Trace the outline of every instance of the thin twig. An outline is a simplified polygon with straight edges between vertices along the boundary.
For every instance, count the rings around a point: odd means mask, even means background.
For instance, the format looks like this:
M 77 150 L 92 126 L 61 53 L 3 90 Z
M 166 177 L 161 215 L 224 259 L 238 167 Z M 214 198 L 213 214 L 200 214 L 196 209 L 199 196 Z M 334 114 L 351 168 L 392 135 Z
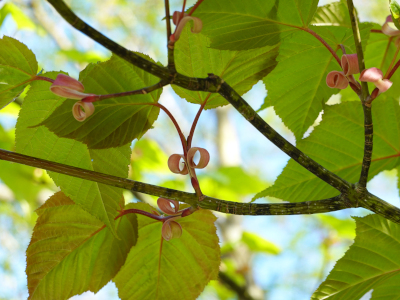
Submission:
M 189 149 L 191 147 L 192 139 L 193 141 L 194 132 L 200 116 L 207 102 L 207 101 L 211 94 L 208 94 L 208 95 L 205 100 L 201 105 L 192 124 L 189 136 L 188 135 L 187 143 Z

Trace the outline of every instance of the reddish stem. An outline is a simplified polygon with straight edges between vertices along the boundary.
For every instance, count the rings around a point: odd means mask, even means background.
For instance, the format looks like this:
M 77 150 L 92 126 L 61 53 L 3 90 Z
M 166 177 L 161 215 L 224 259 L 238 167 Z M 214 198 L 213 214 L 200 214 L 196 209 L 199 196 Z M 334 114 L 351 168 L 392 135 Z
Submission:
M 200 107 L 192 124 L 189 136 L 188 135 L 187 144 L 188 150 L 191 148 L 191 144 L 193 139 L 195 129 L 198 122 L 200 116 L 205 106 L 207 101 L 210 96 L 210 93 L 206 98 L 204 102 L 202 103 Z
M 376 33 L 382 33 L 383 34 L 382 30 L 375 29 L 371 29 L 371 32 Z
M 399 68 L 400 64 L 400 58 L 395 65 L 390 71 L 384 79 L 390 79 L 398 68 Z
M 177 217 L 177 215 L 161 216 L 156 215 L 139 209 L 125 209 L 127 210 L 123 210 L 115 219 L 117 219 L 123 216 L 124 215 L 132 213 L 144 215 L 145 216 L 154 219 L 158 221 L 165 221 L 172 218 Z
M 36 76 L 31 80 L 40 80 L 47 81 L 51 83 L 54 83 L 55 79 L 54 81 L 53 79 L 42 76 Z
M 199 0 L 193 7 L 189 13 L 188 15 L 191 16 L 198 7 L 204 0 Z
M 308 28 L 304 28 L 298 27 L 300 29 L 310 33 L 311 34 L 319 40 L 331 53 L 338 63 L 340 67 L 341 66 L 341 62 L 338 56 L 334 50 L 329 46 L 324 39 L 315 32 L 312 30 Z

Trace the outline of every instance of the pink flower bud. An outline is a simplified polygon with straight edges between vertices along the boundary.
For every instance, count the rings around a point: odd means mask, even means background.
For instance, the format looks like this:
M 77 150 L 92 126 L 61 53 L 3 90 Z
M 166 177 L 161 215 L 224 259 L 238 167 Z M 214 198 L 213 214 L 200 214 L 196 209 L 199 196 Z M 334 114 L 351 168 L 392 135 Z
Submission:
M 66 75 L 62 74 L 58 74 L 55 81 L 54 82 L 50 87 L 50 91 L 59 96 L 72 99 L 76 99 L 80 100 L 88 96 L 94 95 L 92 94 L 83 93 L 84 89 L 84 87 L 82 83 L 75 79 Z
M 189 16 L 184 16 L 179 22 L 173 35 L 171 35 L 171 37 L 173 36 L 173 42 L 177 41 L 178 40 L 183 29 L 187 22 L 188 22 L 191 20 L 193 21 L 194 25 L 192 29 L 191 28 L 192 33 L 200 33 L 202 29 L 202 22 L 200 18 Z
M 169 220 L 165 221 L 162 227 L 162 237 L 167 241 L 168 241 L 174 238 L 180 238 L 182 234 L 182 228 L 180 224 L 176 222 L 171 219 L 167 219 Z
M 335 71 L 331 71 L 333 72 L 328 73 L 326 80 L 326 84 L 331 88 L 345 89 L 348 85 L 348 81 L 344 74 L 344 72 Z
M 343 70 L 345 76 L 354 75 L 352 74 L 357 74 L 360 72 L 358 63 L 358 59 L 357 54 L 346 54 L 341 57 L 341 63 Z
M 206 149 L 198 147 L 192 147 L 194 148 L 190 148 L 187 154 L 187 157 L 188 163 L 190 167 L 200 169 L 204 168 L 208 165 L 210 158 L 209 152 Z M 200 158 L 198 164 L 194 163 L 193 159 L 197 151 L 199 151 L 200 154 Z
M 168 160 L 168 166 L 171 172 L 178 174 L 184 175 L 188 174 L 188 170 L 186 164 L 186 162 L 181 170 L 180 165 L 180 160 L 183 159 L 184 161 L 184 156 L 179 154 L 174 154 L 170 156 Z
M 400 35 L 400 30 L 395 29 L 390 26 L 389 23 L 393 23 L 392 17 L 390 14 L 386 19 L 385 23 L 382 26 L 382 32 L 388 36 L 395 36 Z
M 374 83 L 381 93 L 386 91 L 390 88 L 393 83 L 389 80 L 387 79 L 383 79 L 383 74 L 381 70 L 377 68 L 373 68 L 365 69 L 360 75 L 359 80 L 365 82 L 370 82 Z
M 176 214 L 178 212 L 179 208 L 179 201 L 163 198 L 158 198 L 157 203 L 157 204 L 162 212 L 163 212 L 170 215 L 172 214 Z M 173 207 L 171 205 L 172 203 Z
M 93 114 L 95 109 L 93 103 L 89 102 L 85 102 L 79 101 L 75 103 L 72 109 L 72 112 L 75 119 L 80 122 L 83 122 L 85 119 Z

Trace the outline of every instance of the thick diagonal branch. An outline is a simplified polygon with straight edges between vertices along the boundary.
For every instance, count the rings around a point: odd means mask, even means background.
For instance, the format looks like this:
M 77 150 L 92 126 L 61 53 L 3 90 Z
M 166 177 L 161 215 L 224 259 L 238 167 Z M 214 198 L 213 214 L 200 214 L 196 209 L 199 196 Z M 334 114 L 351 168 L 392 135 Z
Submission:
M 218 91 L 222 96 L 235 107 L 238 112 L 262 134 L 294 160 L 315 175 L 344 194 L 351 186 L 351 184 L 330 171 L 326 169 L 302 152 L 285 139 L 264 121 L 244 99 L 226 83 L 223 83 Z

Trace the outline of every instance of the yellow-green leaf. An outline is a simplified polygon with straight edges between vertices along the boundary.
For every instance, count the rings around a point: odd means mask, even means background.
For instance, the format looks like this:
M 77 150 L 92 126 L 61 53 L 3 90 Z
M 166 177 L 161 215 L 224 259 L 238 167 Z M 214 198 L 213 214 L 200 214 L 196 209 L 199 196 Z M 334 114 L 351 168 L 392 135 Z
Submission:
M 41 300 L 68 299 L 89 290 L 96 293 L 109 281 L 114 277 L 124 263 L 130 249 L 137 243 L 137 220 L 135 215 L 131 214 L 123 216 L 117 220 L 117 232 L 120 239 L 116 238 L 104 224 L 83 210 L 60 191 L 49 199 L 37 211 L 39 217 L 34 229 L 30 244 L 27 250 L 27 263 L 26 272 L 28 279 L 29 300 Z
M 138 214 L 139 236 L 137 246 L 133 248 L 129 254 L 125 264 L 113 280 L 119 291 L 119 296 L 122 300 L 133 299 L 149 300 L 166 299 L 172 299 L 189 300 L 196 299 L 210 280 L 217 279 L 220 260 L 220 251 L 214 223 L 216 218 L 209 210 L 200 210 L 187 217 L 176 220 L 181 224 L 183 232 L 181 237 L 167 241 L 161 237 L 161 231 L 162 223 Z M 151 212 L 152 208 L 148 205 L 142 204 L 130 204 L 128 208 L 136 208 Z

